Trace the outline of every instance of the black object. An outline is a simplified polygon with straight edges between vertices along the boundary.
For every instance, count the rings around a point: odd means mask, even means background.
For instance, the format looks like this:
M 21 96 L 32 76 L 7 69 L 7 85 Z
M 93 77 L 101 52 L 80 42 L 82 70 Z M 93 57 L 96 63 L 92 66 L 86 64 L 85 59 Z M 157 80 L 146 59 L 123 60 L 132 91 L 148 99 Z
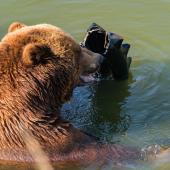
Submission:
M 122 44 L 123 40 L 123 38 L 117 34 L 111 32 L 107 32 L 101 27 L 95 23 L 93 23 L 88 29 L 85 37 L 83 42 L 80 43 L 82 47 L 86 47 L 88 49 L 92 51 L 100 54 L 104 56 L 104 58 L 103 62 L 99 71 L 99 73 L 102 77 L 106 77 L 110 75 L 112 75 L 115 80 L 120 80 L 127 79 L 131 62 L 131 57 L 127 57 L 128 52 L 130 48 L 130 44 Z

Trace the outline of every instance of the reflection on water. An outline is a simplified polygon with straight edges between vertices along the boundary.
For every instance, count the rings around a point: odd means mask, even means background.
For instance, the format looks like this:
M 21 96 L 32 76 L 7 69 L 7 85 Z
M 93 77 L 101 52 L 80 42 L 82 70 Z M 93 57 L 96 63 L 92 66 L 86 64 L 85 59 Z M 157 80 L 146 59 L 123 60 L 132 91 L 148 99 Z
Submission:
M 133 80 L 130 80 L 131 76 L 128 81 L 124 81 L 118 82 L 111 80 L 103 80 L 93 85 L 90 90 L 93 95 L 92 99 L 90 116 L 92 121 L 92 126 L 93 128 L 101 138 L 106 137 L 104 138 L 112 137 L 114 133 L 121 133 L 126 132 L 126 131 L 130 125 L 131 119 L 130 115 L 126 114 L 126 112 L 122 112 L 122 108 L 126 103 L 126 99 L 130 94 L 128 87 L 129 89 L 129 82 Z
M 109 0 L 53 0 L 49 1 L 43 0 L 24 0 L 20 1 L 14 0 L 1 1 L 0 12 L 0 38 L 6 33 L 8 25 L 14 21 L 21 21 L 27 24 L 45 23 L 50 23 L 61 27 L 72 34 L 80 42 L 85 35 L 86 29 L 92 22 L 96 22 L 107 30 L 118 33 L 123 36 L 131 45 L 130 54 L 133 58 L 131 69 L 132 78 L 127 81 L 120 82 L 116 82 L 109 80 L 104 80 L 100 82 L 76 88 L 71 102 L 66 104 L 61 113 L 70 120 L 75 126 L 87 131 L 98 136 L 104 140 L 111 142 L 117 142 L 121 144 L 142 147 L 157 143 L 165 143 L 169 146 L 170 132 L 170 90 L 169 86 L 170 76 L 170 50 L 169 46 L 170 24 L 170 0 L 142 0 L 138 1 L 134 0 L 121 0 L 117 1 Z M 155 170 L 170 169 L 170 163 L 163 163 L 155 168 L 142 163 L 136 169 L 141 170 L 153 169 Z M 83 169 L 115 169 L 112 164 L 105 167 L 99 167 L 95 168 L 87 167 Z M 1 169 L 10 169 L 10 167 L 1 166 Z M 74 167 L 69 169 L 76 169 Z
M 122 108 L 126 103 L 126 99 L 130 94 L 128 89 L 131 81 L 132 77 L 130 76 L 129 80 L 117 82 L 112 80 L 103 80 L 99 82 L 88 85 L 84 87 L 80 87 L 75 90 L 73 98 L 70 104 L 66 104 L 63 109 L 63 112 L 68 119 L 73 122 L 79 127 L 87 130 L 101 138 L 111 141 L 114 133 L 122 133 L 126 131 L 130 125 L 131 119 L 130 115 L 127 115 L 126 112 L 121 112 Z M 78 116 L 82 120 L 77 119 Z M 84 89 L 86 89 L 84 93 L 83 92 Z M 79 125 L 81 120 L 81 126 Z

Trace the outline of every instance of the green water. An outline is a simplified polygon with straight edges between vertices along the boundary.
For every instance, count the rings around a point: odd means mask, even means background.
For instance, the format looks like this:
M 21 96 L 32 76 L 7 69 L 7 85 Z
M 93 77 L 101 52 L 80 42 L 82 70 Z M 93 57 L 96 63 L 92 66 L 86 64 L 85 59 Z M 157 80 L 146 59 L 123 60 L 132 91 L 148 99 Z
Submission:
M 3 37 L 7 30 L 9 24 L 14 21 L 21 21 L 28 25 L 40 23 L 49 23 L 60 27 L 74 36 L 77 41 L 81 41 L 85 34 L 87 27 L 94 21 L 109 31 L 115 32 L 123 36 L 125 40 L 131 44 L 130 55 L 134 58 L 131 67 L 131 75 L 128 81 L 118 82 L 107 80 L 75 89 L 73 97 L 70 103 L 65 105 L 62 112 L 63 116 L 69 119 L 74 125 L 100 137 L 104 140 L 110 142 L 114 142 L 127 145 L 142 147 L 156 143 L 170 145 L 170 90 L 169 86 L 170 80 L 170 17 L 170 0 L 111 0 L 44 0 L 0 0 L 0 37 Z M 161 164 L 155 168 L 146 164 L 137 165 L 136 169 L 153 169 L 157 170 L 170 169 L 170 163 L 166 162 Z M 99 169 L 115 169 L 110 165 Z M 10 169 L 0 166 L 4 169 Z M 92 169 L 90 167 L 85 169 Z

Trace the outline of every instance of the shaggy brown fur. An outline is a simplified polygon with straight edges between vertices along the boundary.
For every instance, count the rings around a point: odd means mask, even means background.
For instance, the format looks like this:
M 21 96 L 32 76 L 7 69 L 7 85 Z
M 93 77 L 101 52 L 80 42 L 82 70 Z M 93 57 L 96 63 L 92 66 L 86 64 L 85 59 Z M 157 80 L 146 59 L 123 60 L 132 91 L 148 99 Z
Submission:
M 63 103 L 70 99 L 73 89 L 79 81 L 79 76 L 85 72 L 95 70 L 98 64 L 99 56 L 81 48 L 74 40 L 73 38 L 62 30 L 54 26 L 46 24 L 43 24 L 31 26 L 25 26 L 25 24 L 15 23 L 10 26 L 8 34 L 4 37 L 0 43 L 0 130 L 0 160 L 27 161 L 32 161 L 32 158 L 27 151 L 25 141 L 23 137 L 25 132 L 29 132 L 36 139 L 52 161 L 68 161 L 89 162 L 100 159 L 106 159 L 111 156 L 115 161 L 119 159 L 138 158 L 138 152 L 119 146 L 98 144 L 92 137 L 75 128 L 68 122 L 64 120 L 60 117 L 60 109 Z

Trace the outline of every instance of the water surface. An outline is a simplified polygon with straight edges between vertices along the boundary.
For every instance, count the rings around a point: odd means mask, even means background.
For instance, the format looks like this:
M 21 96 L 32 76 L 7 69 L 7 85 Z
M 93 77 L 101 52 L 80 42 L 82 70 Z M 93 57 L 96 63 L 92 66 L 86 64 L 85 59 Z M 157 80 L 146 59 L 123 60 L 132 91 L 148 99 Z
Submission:
M 109 31 L 115 32 L 123 36 L 125 40 L 131 44 L 130 55 L 133 59 L 130 76 L 128 80 L 120 82 L 116 82 L 111 80 L 106 80 L 81 87 L 76 88 L 71 102 L 65 105 L 62 112 L 64 116 L 74 123 L 74 125 L 100 137 L 107 142 L 114 142 L 126 145 L 141 147 L 151 145 L 156 143 L 170 145 L 170 90 L 169 86 L 170 78 L 170 46 L 169 42 L 170 28 L 170 0 L 118 0 L 120 1 L 112 0 L 53 0 L 49 1 L 45 0 L 8 0 L 1 1 L 0 10 L 0 38 L 5 34 L 10 23 L 14 21 L 20 21 L 30 25 L 40 23 L 48 23 L 56 25 L 62 28 L 74 36 L 78 42 L 82 40 L 85 34 L 87 27 L 94 21 Z M 170 163 L 165 163 L 155 168 L 145 164 L 138 167 L 134 167 L 129 169 L 170 169 Z M 107 167 L 97 168 L 99 169 L 115 169 L 110 165 Z M 1 166 L 2 168 L 9 169 L 8 167 Z M 85 169 L 91 169 L 90 167 Z

